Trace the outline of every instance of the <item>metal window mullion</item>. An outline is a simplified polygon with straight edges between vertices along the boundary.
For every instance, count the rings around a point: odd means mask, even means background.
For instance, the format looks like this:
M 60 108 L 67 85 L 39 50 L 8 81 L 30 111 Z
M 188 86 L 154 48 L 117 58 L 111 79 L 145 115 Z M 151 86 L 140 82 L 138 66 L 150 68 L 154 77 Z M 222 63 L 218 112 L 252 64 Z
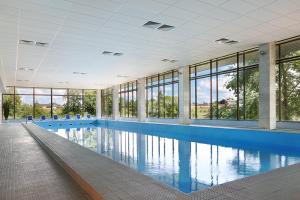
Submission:
M 35 118 L 35 88 L 33 88 L 33 118 Z
M 191 91 L 192 93 L 191 88 L 191 80 L 192 82 L 191 75 L 191 66 L 189 66 L 189 117 L 191 120 Z M 179 85 L 178 83 L 178 87 L 179 89 Z M 178 95 L 179 97 L 179 92 Z M 179 105 L 179 102 L 178 103 Z
M 53 99 L 52 98 L 53 96 L 52 87 L 50 91 L 51 101 L 50 102 L 51 106 L 51 110 L 50 113 L 52 119 L 53 117 Z
M 212 60 L 210 60 L 210 117 L 211 121 L 213 117 L 213 109 L 212 94 Z
M 216 101 L 217 105 L 216 108 L 217 106 L 216 118 L 219 119 L 219 100 L 218 102 L 219 96 L 218 98 L 219 94 L 218 96 L 219 93 L 218 88 L 218 60 L 216 60 Z
M 198 118 L 197 113 L 197 77 L 195 80 L 195 119 L 197 119 Z M 196 76 L 197 70 L 197 66 L 195 69 L 195 78 Z
M 245 54 L 243 54 L 243 67 L 244 65 L 243 70 L 243 115 L 245 121 L 246 118 L 246 76 L 245 71 L 246 73 L 245 66 Z
M 237 72 L 236 77 L 237 77 L 236 81 L 237 79 L 236 87 L 237 91 L 236 89 L 237 95 L 237 100 L 236 104 L 237 102 L 236 108 L 237 106 L 236 119 L 238 120 L 240 119 L 239 112 L 240 114 L 239 109 L 239 97 L 240 99 L 239 92 L 239 53 L 237 53 Z
M 175 110 L 174 105 L 174 83 L 175 85 L 174 80 L 174 70 L 172 70 L 172 118 L 174 118 L 174 108 Z

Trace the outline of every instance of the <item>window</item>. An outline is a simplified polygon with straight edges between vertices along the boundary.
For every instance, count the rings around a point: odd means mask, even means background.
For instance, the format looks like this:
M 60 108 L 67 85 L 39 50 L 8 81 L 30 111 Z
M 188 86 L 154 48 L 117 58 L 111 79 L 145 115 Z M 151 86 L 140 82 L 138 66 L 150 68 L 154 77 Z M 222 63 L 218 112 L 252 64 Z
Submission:
M 84 112 L 85 112 L 93 116 L 97 115 L 96 114 L 96 90 L 84 90 L 83 101 L 83 108 Z
M 258 72 L 258 55 L 257 50 L 249 50 L 220 58 L 212 59 L 212 60 L 197 64 L 190 67 L 190 119 L 223 119 L 252 120 L 258 118 L 258 85 L 259 81 Z
M 178 70 L 172 70 L 172 71 L 157 75 L 146 78 L 146 109 L 147 117 L 168 118 L 178 118 L 178 88 L 179 90 L 178 81 Z
M 133 81 L 135 82 L 131 82 L 125 83 L 120 85 L 119 94 L 119 106 L 120 116 L 123 117 L 137 117 L 137 98 L 136 100 L 137 92 L 137 81 Z
M 289 41 L 283 41 L 277 45 L 277 78 L 276 76 L 277 84 L 277 119 L 280 121 L 300 121 L 300 39 Z
M 7 87 L 6 94 L 2 94 L 2 102 L 8 101 L 10 106 L 9 119 L 24 119 L 27 115 L 31 115 L 35 118 L 39 118 L 44 114 L 47 118 L 51 118 L 54 114 L 62 117 L 66 114 L 82 114 L 85 112 L 91 115 L 96 115 L 96 90 L 68 89 L 37 88 L 35 88 Z
M 102 106 L 101 110 L 102 116 L 107 117 L 112 117 L 113 110 L 112 99 L 113 101 L 113 96 L 112 89 L 110 88 L 106 89 L 105 89 L 101 91 L 101 106 Z

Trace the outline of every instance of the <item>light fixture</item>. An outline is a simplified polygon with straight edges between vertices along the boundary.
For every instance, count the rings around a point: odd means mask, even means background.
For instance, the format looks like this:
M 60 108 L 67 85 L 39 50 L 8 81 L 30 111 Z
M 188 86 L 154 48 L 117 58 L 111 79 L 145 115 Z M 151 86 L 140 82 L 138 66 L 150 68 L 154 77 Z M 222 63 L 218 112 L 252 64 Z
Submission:
M 73 74 L 78 75 L 86 75 L 88 73 L 84 72 L 73 72 Z
M 167 59 L 163 59 L 160 61 L 173 63 L 178 62 L 178 60 L 174 60 L 173 58 L 173 60 Z
M 143 27 L 154 29 L 160 30 L 163 31 L 169 31 L 175 28 L 175 26 L 173 26 L 165 24 L 160 23 L 160 22 L 149 21 L 147 22 L 144 24 L 143 23 Z
M 117 75 L 117 78 L 128 78 L 130 76 L 124 75 Z
M 221 44 L 226 44 L 230 45 L 238 43 L 240 41 L 233 40 L 226 38 L 221 38 L 217 40 L 214 42 Z
M 18 70 L 23 71 L 34 71 L 34 68 L 24 67 L 19 67 Z
M 19 44 L 30 45 L 32 45 L 42 47 L 48 47 L 48 43 L 39 41 L 27 40 L 21 39 L 20 41 L 19 39 Z

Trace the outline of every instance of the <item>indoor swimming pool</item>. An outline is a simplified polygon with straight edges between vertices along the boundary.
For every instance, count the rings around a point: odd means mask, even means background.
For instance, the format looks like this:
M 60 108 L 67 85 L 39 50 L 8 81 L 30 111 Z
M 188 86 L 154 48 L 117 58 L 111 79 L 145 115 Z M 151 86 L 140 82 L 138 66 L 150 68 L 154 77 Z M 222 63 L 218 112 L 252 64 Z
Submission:
M 195 126 L 173 125 L 145 123 L 100 120 L 96 121 L 90 120 L 83 120 L 79 121 L 65 121 L 35 122 L 40 126 L 64 138 L 136 170 L 161 182 L 179 190 L 188 193 L 201 190 L 216 185 L 239 179 L 245 177 L 263 173 L 278 168 L 294 164 L 300 162 L 300 135 L 298 134 L 254 130 L 236 129 L 216 128 Z

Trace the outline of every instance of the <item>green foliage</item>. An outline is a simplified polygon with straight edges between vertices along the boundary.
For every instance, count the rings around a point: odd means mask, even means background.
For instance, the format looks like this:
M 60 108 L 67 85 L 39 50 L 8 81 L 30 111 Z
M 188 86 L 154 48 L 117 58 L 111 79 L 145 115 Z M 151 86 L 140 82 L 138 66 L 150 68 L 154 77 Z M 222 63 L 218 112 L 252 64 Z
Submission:
M 84 96 L 83 107 L 84 111 L 90 114 L 91 115 L 96 115 L 96 95 L 89 93 Z
M 277 97 L 278 113 L 281 113 L 281 120 L 286 120 L 299 121 L 300 119 L 300 60 L 295 60 L 297 61 L 292 61 L 281 63 L 279 66 L 280 70 L 280 74 L 278 70 L 277 77 L 277 82 L 281 81 L 281 92 L 280 92 L 278 87 L 277 93 Z M 296 51 L 298 52 L 291 53 L 286 56 L 288 57 L 298 56 L 300 55 L 300 51 Z
M 63 111 L 62 109 L 63 114 L 72 114 L 70 115 L 78 114 L 82 114 L 81 103 L 81 96 L 73 95 L 75 96 L 69 96 L 68 101 L 65 105 L 64 103 Z
M 10 108 L 11 104 L 9 101 L 4 101 L 3 104 L 3 114 L 5 118 L 5 120 L 7 120 L 9 115 Z

